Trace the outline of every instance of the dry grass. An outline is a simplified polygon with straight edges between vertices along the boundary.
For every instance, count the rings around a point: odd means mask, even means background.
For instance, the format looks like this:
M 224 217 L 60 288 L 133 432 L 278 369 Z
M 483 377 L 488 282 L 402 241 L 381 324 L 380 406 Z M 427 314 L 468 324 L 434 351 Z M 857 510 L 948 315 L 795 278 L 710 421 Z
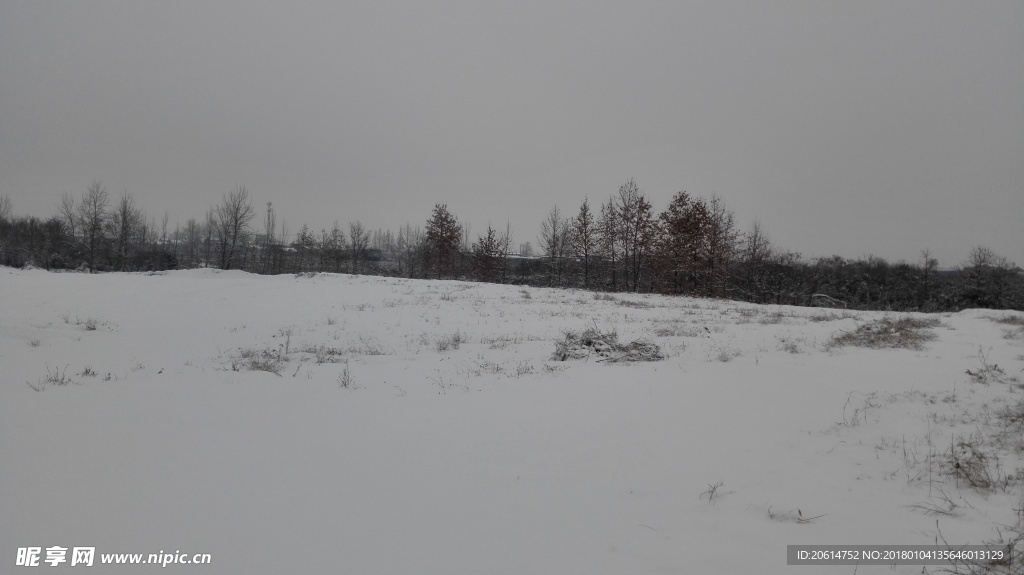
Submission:
M 1019 327 L 1024 327 L 1024 316 L 1011 315 L 997 318 L 988 318 L 997 323 Z
M 34 384 L 31 382 L 25 382 L 29 387 L 36 391 L 44 391 L 47 385 L 66 386 L 75 382 L 67 376 L 67 364 L 63 369 L 55 367 L 52 370 L 47 364 L 46 369 L 47 374 L 45 378 L 41 378 Z
M 653 333 L 657 336 L 662 337 L 701 337 L 708 333 L 707 329 L 695 325 L 680 319 L 654 319 Z
M 857 319 L 857 316 L 848 312 L 840 314 L 829 312 L 831 313 L 819 313 L 807 317 L 808 320 L 812 322 L 818 322 L 837 321 L 845 319 Z
M 726 346 L 724 346 L 717 349 L 714 355 L 714 360 L 721 362 L 726 363 L 742 355 L 740 351 L 734 348 Z
M 1007 376 L 1005 371 L 996 364 L 992 363 L 988 360 L 988 356 L 981 347 L 978 351 L 980 366 L 976 371 L 968 369 L 965 373 L 970 376 L 975 383 L 987 384 L 993 382 L 1007 382 Z
M 379 356 L 388 355 L 393 355 L 394 352 L 378 343 L 373 338 L 365 337 L 360 335 L 357 342 L 349 346 L 345 351 L 350 354 L 355 355 Z
M 552 360 L 559 361 L 565 361 L 569 359 L 584 359 L 595 355 L 602 358 L 596 361 L 619 362 L 656 361 L 664 358 L 661 348 L 652 342 L 641 339 L 625 344 L 619 343 L 617 331 L 603 333 L 596 329 L 588 329 L 580 333 L 574 332 L 567 332 L 562 340 L 556 342 Z
M 490 345 L 490 349 L 504 349 L 511 345 L 522 343 L 523 339 L 521 335 L 510 336 L 505 335 L 489 337 L 481 337 L 481 343 Z
M 86 331 L 95 331 L 100 327 L 109 327 L 109 323 L 93 317 L 88 317 L 83 319 L 77 316 L 72 320 L 69 314 L 66 313 L 59 316 L 62 321 L 66 324 L 80 326 Z
M 345 360 L 342 372 L 338 374 L 337 380 L 338 386 L 345 389 L 353 389 L 357 387 L 354 379 L 350 371 L 348 360 Z
M 829 346 L 851 346 L 866 347 L 875 349 L 892 348 L 913 349 L 917 350 L 922 349 L 924 343 L 935 338 L 929 330 L 941 324 L 937 318 L 916 318 L 907 316 L 894 319 L 887 317 L 861 325 L 855 331 L 843 333 L 832 338 Z
M 956 478 L 958 486 L 965 485 L 975 489 L 984 491 L 992 488 L 995 484 L 995 479 L 990 469 L 991 463 L 990 455 L 982 449 L 981 442 L 973 438 L 962 439 L 952 446 L 947 454 L 948 458 L 947 462 L 950 474 Z
M 458 350 L 464 338 L 460 332 L 456 331 L 451 335 L 439 338 L 435 343 L 436 350 L 439 352 L 443 352 L 451 350 Z
M 641 302 L 626 300 L 618 300 L 617 304 L 620 306 L 642 309 L 646 309 L 654 307 L 652 304 L 645 302 Z
M 997 317 L 989 316 L 988 319 L 996 323 L 1012 327 L 1004 330 L 1004 339 L 1015 340 L 1024 340 L 1024 316 L 1014 315 L 1005 315 L 1007 316 Z
M 333 363 L 337 363 L 342 362 L 342 357 L 345 353 L 344 350 L 334 347 L 326 346 L 326 345 L 309 346 L 302 350 L 304 353 L 308 353 L 314 356 L 316 364 Z
M 997 416 L 1006 427 L 1016 430 L 1018 432 L 1024 432 L 1024 400 L 1020 400 L 1015 405 L 1006 407 L 998 412 Z
M 280 376 L 280 372 L 284 365 L 285 359 L 279 351 L 268 349 L 246 348 L 239 350 L 238 355 L 231 360 L 231 366 L 233 371 L 264 371 Z

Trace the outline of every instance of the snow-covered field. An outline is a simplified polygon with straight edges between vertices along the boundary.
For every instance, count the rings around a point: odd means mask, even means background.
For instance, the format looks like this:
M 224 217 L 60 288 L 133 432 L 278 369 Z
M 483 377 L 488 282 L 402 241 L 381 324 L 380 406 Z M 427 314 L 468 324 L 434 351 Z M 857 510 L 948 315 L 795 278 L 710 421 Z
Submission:
M 854 573 L 853 566 L 786 566 L 787 544 L 933 544 L 939 536 L 954 545 L 1009 538 L 1020 524 L 1024 473 L 1021 409 L 1024 327 L 995 321 L 1023 315 L 979 310 L 942 315 L 921 350 L 830 346 L 832 338 L 892 314 L 752 305 L 720 301 L 553 290 L 469 283 L 336 275 L 260 277 L 239 272 L 179 271 L 162 274 L 58 274 L 0 267 L 0 572 L 33 572 L 15 565 L 17 548 L 86 546 L 97 548 L 92 573 L 142 573 L 159 567 L 99 565 L 104 553 L 210 553 L 212 565 L 168 565 L 176 572 L 259 574 L 305 573 L 436 574 Z M 589 328 L 656 343 L 668 357 L 656 362 L 552 361 L 556 341 Z M 857 573 L 892 572 L 889 566 L 858 567 Z M 963 465 L 981 465 L 954 476 L 955 455 Z M 921 573 L 921 566 L 901 566 L 897 573 Z M 985 472 L 989 486 L 970 486 Z

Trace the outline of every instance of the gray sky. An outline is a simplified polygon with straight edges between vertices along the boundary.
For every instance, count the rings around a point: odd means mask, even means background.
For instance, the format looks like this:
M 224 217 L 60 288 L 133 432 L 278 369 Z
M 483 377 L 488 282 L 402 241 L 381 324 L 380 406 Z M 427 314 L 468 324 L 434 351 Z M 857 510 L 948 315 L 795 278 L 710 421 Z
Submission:
M 157 221 L 167 209 L 171 224 L 201 215 L 237 184 L 245 184 L 260 212 L 272 200 L 293 234 L 303 222 L 317 229 L 358 219 L 371 228 L 424 223 L 435 203 L 444 203 L 476 233 L 511 222 L 516 242 L 535 241 L 541 220 L 553 205 L 574 213 L 585 195 L 600 203 L 632 177 L 660 212 L 679 189 L 705 197 L 716 192 L 732 206 L 745 229 L 758 217 L 776 244 L 805 254 L 916 260 L 925 247 L 946 266 L 958 264 L 980 243 L 1024 266 L 1024 2 L 725 1 L 350 1 L 318 2 L 126 1 L 52 2 L 0 0 L 0 195 L 10 195 L 16 214 L 52 215 L 63 191 L 78 195 L 97 179 L 114 195 L 129 191 Z

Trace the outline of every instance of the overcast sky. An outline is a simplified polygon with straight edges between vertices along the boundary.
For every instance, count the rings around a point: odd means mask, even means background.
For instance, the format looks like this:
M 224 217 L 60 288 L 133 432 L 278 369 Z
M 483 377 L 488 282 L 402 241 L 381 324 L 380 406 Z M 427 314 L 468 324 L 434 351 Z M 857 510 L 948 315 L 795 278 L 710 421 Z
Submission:
M 423 225 L 435 203 L 443 203 L 476 233 L 511 222 L 516 242 L 535 241 L 541 221 L 553 205 L 574 213 L 585 195 L 597 204 L 633 177 L 659 212 L 680 189 L 705 197 L 717 192 L 734 209 L 744 229 L 759 218 L 776 244 L 805 254 L 916 260 L 926 247 L 946 266 L 958 265 L 980 243 L 1024 266 L 1024 2 L 712 1 L 464 1 L 198 2 L 0 1 L 0 195 L 9 195 L 16 214 L 52 215 L 63 191 L 78 195 L 97 179 L 114 195 L 129 191 L 156 221 L 168 210 L 171 226 L 203 212 L 238 184 L 245 184 L 260 213 L 271 200 L 294 234 L 303 222 L 316 229 L 359 219 L 370 228 Z

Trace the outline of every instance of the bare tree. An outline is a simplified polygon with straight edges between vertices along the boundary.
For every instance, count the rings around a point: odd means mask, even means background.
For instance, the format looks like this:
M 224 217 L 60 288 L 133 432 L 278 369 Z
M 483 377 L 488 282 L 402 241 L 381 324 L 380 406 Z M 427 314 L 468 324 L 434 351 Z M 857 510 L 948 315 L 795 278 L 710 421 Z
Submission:
M 378 250 L 384 255 L 392 254 L 395 250 L 395 239 L 393 233 L 389 230 L 385 230 L 378 228 L 373 234 L 372 245 L 373 249 Z
M 455 258 L 456 262 L 454 271 L 456 276 L 464 276 L 471 265 L 471 248 L 472 244 L 471 237 L 471 223 L 467 222 L 461 224 L 462 236 L 455 253 Z
M 266 274 L 271 269 L 270 265 L 273 258 L 273 252 L 275 248 L 276 216 L 275 216 L 272 202 L 268 201 L 266 205 L 267 209 L 266 215 L 264 221 L 264 257 L 262 273 Z
M 617 202 L 619 237 L 622 248 L 622 255 L 627 267 L 626 287 L 632 277 L 633 291 L 639 291 L 639 283 L 641 272 L 644 267 L 644 260 L 651 250 L 654 234 L 654 224 L 651 206 L 644 197 L 635 181 L 631 179 L 620 187 Z
M 322 229 L 319 240 L 318 253 L 319 258 L 318 271 L 320 272 L 324 272 L 327 259 L 329 258 L 332 246 L 332 236 L 326 229 Z
M 937 270 L 938 263 L 936 259 L 932 257 L 929 248 L 921 251 L 922 262 L 921 269 L 921 276 L 917 303 L 919 311 L 927 311 L 928 303 L 931 299 L 931 294 Z
M 768 294 L 768 286 L 770 278 L 770 263 L 775 251 L 760 221 L 755 220 L 750 231 L 745 234 L 742 245 L 742 252 L 743 266 L 741 283 L 748 299 L 756 303 L 764 303 Z
M 79 224 L 82 230 L 85 243 L 88 268 L 91 274 L 95 269 L 97 255 L 104 238 L 104 229 L 107 217 L 108 193 L 99 181 L 94 181 L 84 194 L 78 206 L 78 214 Z
M 365 259 L 367 250 L 369 246 L 371 235 L 364 227 L 360 220 L 349 224 L 350 265 L 350 273 L 357 274 L 359 267 L 359 262 Z
M 0 264 L 5 265 L 12 265 L 16 262 L 16 257 L 13 252 L 18 251 L 11 246 L 18 244 L 18 239 L 13 232 L 14 222 L 10 198 L 6 194 L 0 197 Z
M 78 212 L 75 200 L 72 194 L 68 192 L 64 192 L 62 196 L 58 211 L 60 217 L 67 225 L 68 232 L 73 239 L 76 234 L 77 216 Z
M 255 214 L 245 187 L 240 185 L 233 191 L 223 197 L 222 203 L 215 208 L 214 217 L 215 234 L 220 247 L 220 264 L 222 269 L 226 270 L 230 269 L 240 242 L 244 242 L 249 229 L 249 224 Z
M 995 253 L 990 247 L 978 245 L 971 249 L 968 258 L 967 267 L 972 268 L 980 268 L 991 267 L 1002 263 L 1002 258 Z
M 156 237 L 156 223 L 152 218 L 148 218 L 146 213 L 140 210 L 138 230 L 136 237 L 137 244 L 137 249 L 141 251 L 149 248 L 151 243 L 153 243 Z
M 552 208 L 547 217 L 541 224 L 541 231 L 538 239 L 540 246 L 548 260 L 549 268 L 549 284 L 561 283 L 565 264 L 565 257 L 568 245 L 570 226 L 568 221 L 564 219 L 557 205 Z
M 281 252 L 281 262 L 278 271 L 283 271 L 287 273 L 289 268 L 289 261 L 290 255 L 288 243 L 289 232 L 289 228 L 286 220 L 282 220 L 280 238 L 283 245 Z
M 404 226 L 399 228 L 399 230 L 396 241 L 396 247 L 398 255 L 398 272 L 399 276 L 403 276 L 407 274 L 411 277 L 411 266 L 406 265 L 406 254 L 410 240 L 406 232 L 406 228 L 410 228 L 410 224 L 408 223 Z
M 618 218 L 616 224 L 618 237 L 625 273 L 624 283 L 627 292 L 630 284 L 630 272 L 632 268 L 635 245 L 635 228 L 634 223 L 637 217 L 640 195 L 639 187 L 634 180 L 630 179 L 619 188 L 618 195 L 615 199 Z
M 498 247 L 499 253 L 498 258 L 498 263 L 500 271 L 500 280 L 503 284 L 507 281 L 508 263 L 508 258 L 513 240 L 513 233 L 510 222 L 508 220 L 506 224 L 506 229 L 498 238 Z
M 425 240 L 422 232 L 420 228 L 413 228 L 410 223 L 406 223 L 404 227 L 400 228 L 397 241 L 397 246 L 399 257 L 399 274 L 404 275 L 411 278 L 415 276 L 416 261 L 421 259 L 421 252 Z
M 336 273 L 340 273 L 343 259 L 343 253 L 346 248 L 346 242 L 345 235 L 340 227 L 339 222 L 335 219 L 330 233 L 329 248 L 329 256 L 334 261 L 335 267 L 334 269 Z
M 306 261 L 305 257 L 314 245 L 315 241 L 312 234 L 309 229 L 308 225 L 304 224 L 299 231 L 293 244 L 298 254 L 298 261 L 297 265 L 299 273 L 306 271 L 305 263 Z
M 632 233 L 634 234 L 632 260 L 634 284 L 633 288 L 634 292 L 640 292 L 640 279 L 648 270 L 647 261 L 653 251 L 657 228 L 654 218 L 651 204 L 644 197 L 640 195 L 635 220 L 631 227 Z M 653 280 L 650 287 L 653 289 Z
M 713 194 L 710 201 L 706 205 L 707 213 L 709 217 L 705 247 L 706 252 L 702 254 L 706 271 L 706 275 L 708 294 L 712 297 L 719 297 L 723 295 L 726 288 L 729 267 L 735 259 L 739 246 L 740 233 L 736 226 L 734 213 L 725 206 L 724 202 L 717 194 Z
M 124 271 L 128 269 L 131 251 L 144 224 L 141 212 L 137 207 L 133 197 L 126 190 L 117 203 L 109 218 L 109 229 L 115 243 L 115 264 L 118 270 Z
M 608 202 L 602 205 L 597 227 L 598 237 L 597 245 L 603 257 L 607 262 L 610 273 L 610 286 L 612 291 L 617 291 L 617 271 L 620 257 L 619 222 L 619 215 L 613 198 L 609 198 Z
M 195 267 L 198 257 L 198 250 L 201 243 L 202 231 L 201 226 L 194 218 L 190 218 L 186 223 L 185 230 L 186 243 L 185 256 L 187 260 L 187 267 Z
M 201 228 L 202 232 L 202 263 L 203 267 L 210 267 L 212 260 L 212 255 L 214 228 L 216 227 L 215 220 L 214 210 L 211 206 L 207 211 L 205 215 L 205 220 Z
M 175 229 L 173 233 L 173 257 L 176 266 L 178 258 L 181 239 L 181 229 L 180 222 L 176 220 Z
M 979 245 L 973 248 L 969 254 L 967 264 L 964 270 L 964 279 L 966 283 L 962 286 L 961 291 L 966 305 L 973 307 L 1000 308 L 1006 307 L 1006 302 L 1010 293 L 1012 278 L 1015 274 L 1016 265 L 994 251 L 988 247 Z

